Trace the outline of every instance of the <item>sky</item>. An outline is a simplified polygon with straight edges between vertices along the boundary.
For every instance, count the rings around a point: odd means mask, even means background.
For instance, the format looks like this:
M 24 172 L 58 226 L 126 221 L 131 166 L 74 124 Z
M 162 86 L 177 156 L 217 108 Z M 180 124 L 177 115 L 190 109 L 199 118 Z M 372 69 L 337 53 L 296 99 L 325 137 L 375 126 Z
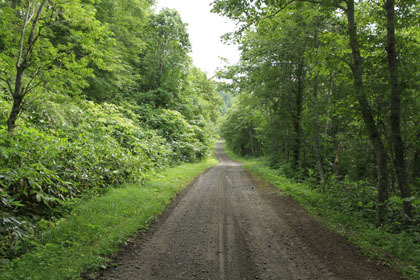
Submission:
M 213 0 L 157 0 L 156 10 L 159 11 L 164 7 L 175 9 L 179 12 L 183 21 L 188 24 L 188 30 L 192 47 L 192 53 L 190 54 L 193 60 L 193 64 L 205 72 L 212 77 L 217 69 L 222 67 L 226 64 L 219 58 L 222 57 L 228 59 L 229 64 L 234 64 L 238 62 L 240 53 L 235 45 L 226 45 L 222 43 L 220 37 L 224 34 L 235 30 L 235 23 L 223 17 L 209 12 L 211 8 L 210 4 Z

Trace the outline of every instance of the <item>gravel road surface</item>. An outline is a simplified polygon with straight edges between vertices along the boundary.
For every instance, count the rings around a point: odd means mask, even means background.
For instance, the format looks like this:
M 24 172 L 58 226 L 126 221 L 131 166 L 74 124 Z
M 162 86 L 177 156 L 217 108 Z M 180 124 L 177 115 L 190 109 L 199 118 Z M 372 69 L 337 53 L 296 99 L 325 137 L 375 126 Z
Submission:
M 127 247 L 123 248 L 115 260 L 116 266 L 102 272 L 101 279 L 151 280 L 158 279 L 210 279 L 215 280 L 258 279 L 388 279 L 403 279 L 400 275 L 391 269 L 363 256 L 358 249 L 349 243 L 342 237 L 331 232 L 305 213 L 297 203 L 276 188 L 265 185 L 245 172 L 240 164 L 229 159 L 223 151 L 222 144 L 217 145 L 216 154 L 220 161 L 219 165 L 210 169 L 201 175 L 173 201 L 171 205 L 153 225 L 147 233 L 140 234 Z

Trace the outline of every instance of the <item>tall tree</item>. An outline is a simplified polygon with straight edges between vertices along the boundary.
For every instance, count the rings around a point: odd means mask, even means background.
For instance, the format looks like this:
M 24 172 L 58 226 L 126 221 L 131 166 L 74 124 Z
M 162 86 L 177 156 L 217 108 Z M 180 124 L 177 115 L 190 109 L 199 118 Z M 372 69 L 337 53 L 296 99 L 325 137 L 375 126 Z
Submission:
M 351 67 L 353 73 L 354 87 L 362 116 L 368 132 L 371 143 L 375 151 L 377 164 L 378 190 L 378 209 L 377 214 L 379 223 L 383 223 L 386 215 L 386 207 L 385 203 L 388 199 L 389 194 L 388 189 L 388 162 L 387 155 L 384 144 L 382 140 L 380 132 L 375 122 L 371 107 L 369 104 L 363 79 L 363 63 L 360 49 L 360 45 L 355 18 L 355 4 L 354 0 L 348 0 L 344 9 L 347 18 L 349 42 L 352 52 L 353 61 Z
M 383 142 L 381 133 L 375 121 L 371 107 L 369 103 L 363 79 L 363 62 L 361 54 L 359 38 L 356 20 L 355 0 L 340 1 L 331 1 L 323 3 L 328 8 L 341 9 L 346 17 L 348 39 L 352 55 L 352 61 L 350 65 L 353 74 L 354 90 L 358 103 L 362 117 L 366 126 L 370 141 L 376 155 L 377 169 L 378 193 L 378 220 L 380 224 L 384 221 L 386 214 L 386 208 L 385 203 L 388 198 L 388 166 L 387 153 Z M 248 27 L 265 18 L 271 18 L 290 6 L 292 3 L 307 2 L 312 1 L 268 1 L 260 0 L 250 3 L 248 1 L 216 0 L 213 5 L 214 11 L 221 13 L 246 24 L 242 28 Z M 295 159 L 297 150 L 295 150 Z M 295 132 L 297 127 L 295 124 Z M 297 144 L 295 141 L 295 148 Z
M 0 37 L 9 42 L 8 48 L 0 54 L 0 81 L 6 84 L 9 92 L 13 99 L 13 103 L 7 123 L 9 132 L 12 133 L 16 126 L 16 121 L 29 95 L 33 95 L 39 92 L 62 92 L 71 91 L 74 95 L 87 86 L 86 77 L 91 75 L 91 69 L 87 66 L 92 65 L 106 67 L 105 56 L 99 49 L 104 43 L 102 38 L 107 35 L 107 30 L 94 17 L 94 9 L 92 5 L 78 0 L 69 2 L 58 0 L 27 0 L 8 7 L 6 2 L 1 4 L 7 16 L 0 18 L 1 26 L 8 28 L 1 31 Z M 12 16 L 14 13 L 19 15 L 17 20 Z M 19 33 L 14 33 L 14 30 L 19 30 Z
M 389 80 L 391 87 L 391 111 L 390 115 L 391 129 L 391 139 L 394 152 L 394 163 L 397 175 L 398 183 L 403 201 L 404 211 L 406 215 L 410 217 L 412 216 L 411 205 L 407 199 L 412 195 L 408 185 L 406 169 L 405 150 L 405 144 L 402 138 L 401 129 L 401 87 L 399 79 L 397 55 L 396 47 L 395 30 L 396 21 L 395 14 L 395 0 L 386 0 L 384 4 L 384 9 L 386 13 L 387 25 L 386 29 L 387 33 L 386 49 L 388 61 L 389 73 Z
M 185 25 L 182 21 L 178 11 L 165 8 L 156 15 L 152 15 L 146 28 L 146 40 L 147 46 L 142 57 L 141 70 L 144 74 L 141 82 L 140 91 L 148 93 L 143 95 L 142 99 L 147 102 L 151 102 L 158 106 L 168 106 L 175 97 L 179 94 L 182 87 L 181 81 L 186 77 L 190 63 L 188 55 L 191 49 L 186 23 Z
M 25 72 L 29 69 L 32 51 L 39 38 L 40 32 L 39 21 L 47 0 L 44 0 L 40 3 L 36 3 L 39 1 L 28 1 L 26 10 L 23 14 L 23 21 L 21 26 L 21 30 L 15 66 L 15 71 L 14 88 L 8 79 L 2 78 L 2 80 L 6 83 L 13 98 L 13 105 L 7 122 L 9 134 L 13 132 L 17 118 L 22 109 L 24 100 L 27 93 L 31 91 L 32 83 L 35 77 L 39 74 L 39 66 L 35 71 L 32 76 L 25 85 L 23 80 Z M 13 7 L 19 7 L 18 3 L 13 2 Z
M 97 11 L 96 16 L 98 20 L 109 27 L 110 35 L 107 39 L 108 43 L 103 50 L 113 57 L 105 69 L 94 67 L 94 75 L 89 78 L 89 86 L 85 91 L 86 95 L 91 99 L 98 101 L 121 99 L 130 96 L 138 90 L 138 86 L 141 82 L 143 74 L 140 70 L 141 62 L 141 56 L 146 47 L 145 36 L 147 21 L 151 17 L 150 1 L 142 0 L 113 1 L 108 0 L 95 1 L 95 7 Z

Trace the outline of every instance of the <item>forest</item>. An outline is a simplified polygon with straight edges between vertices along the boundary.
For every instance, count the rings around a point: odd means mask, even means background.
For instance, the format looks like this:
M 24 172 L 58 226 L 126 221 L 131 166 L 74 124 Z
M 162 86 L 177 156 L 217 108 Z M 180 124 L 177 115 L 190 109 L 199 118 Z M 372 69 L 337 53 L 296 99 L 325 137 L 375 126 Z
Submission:
M 159 11 L 154 8 L 156 0 L 2 0 L 0 4 L 0 272 L 4 263 L 8 273 L 30 258 L 36 259 L 36 253 L 25 259 L 25 253 L 37 247 L 47 250 L 52 243 L 41 241 L 45 229 L 54 230 L 83 201 L 99 198 L 127 182 L 142 186 L 162 170 L 188 163 L 198 163 L 210 157 L 217 139 L 223 139 L 228 150 L 243 158 L 264 162 L 264 169 L 286 178 L 285 185 L 306 184 L 300 191 L 320 194 L 329 207 L 348 217 L 354 216 L 387 234 L 407 237 L 412 247 L 411 272 L 419 273 L 414 263 L 419 260 L 420 227 L 420 2 L 414 0 L 212 0 L 212 12 L 237 22 L 237 31 L 224 34 L 223 41 L 238 45 L 242 54 L 239 63 L 218 70 L 215 79 L 193 65 L 187 25 L 176 10 L 165 8 Z M 147 196 L 148 201 L 159 200 L 159 188 L 152 186 Z M 79 242 L 70 238 L 57 245 L 63 251 Z M 166 204 L 181 187 L 169 187 L 171 193 L 164 198 Z M 102 260 L 83 270 L 96 269 L 107 262 Z M 157 210 L 145 218 L 147 225 L 158 214 Z M 92 231 L 105 230 L 89 223 Z
M 280 170 L 284 175 L 299 181 L 310 181 L 315 189 L 341 202 L 338 207 L 349 213 L 361 212 L 366 219 L 393 232 L 410 231 L 419 238 L 420 210 L 420 145 L 419 107 L 420 73 L 420 5 L 418 1 L 303 1 L 248 1 L 216 0 L 212 9 L 238 22 L 238 31 L 224 35 L 226 40 L 238 43 L 242 52 L 240 63 L 220 72 L 219 76 L 231 81 L 225 83 L 223 90 L 236 96 L 232 109 L 228 111 L 220 128 L 221 134 L 233 151 L 243 155 L 268 157 L 271 166 Z
M 191 47 L 186 27 L 177 11 L 166 8 L 158 12 L 153 9 L 153 1 L 134 0 L 122 1 L 59 0 L 27 1 L 0 1 L 0 258 L 13 258 L 23 250 L 20 240 L 36 231 L 36 225 L 42 220 L 60 216 L 76 197 L 104 193 L 109 188 L 125 182 L 142 182 L 156 171 L 185 161 L 196 162 L 207 156 L 216 131 L 215 126 L 222 100 L 216 89 L 216 83 L 210 80 L 205 73 L 192 65 L 189 55 Z

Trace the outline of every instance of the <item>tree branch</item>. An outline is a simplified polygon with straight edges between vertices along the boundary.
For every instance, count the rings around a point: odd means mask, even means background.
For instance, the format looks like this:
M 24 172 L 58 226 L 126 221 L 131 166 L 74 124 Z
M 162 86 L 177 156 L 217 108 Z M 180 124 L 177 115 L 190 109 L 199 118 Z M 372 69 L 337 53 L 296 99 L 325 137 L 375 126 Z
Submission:
M 13 95 L 13 91 L 11 85 L 9 80 L 8 82 L 8 80 L 1 77 L 0 76 L 0 80 L 5 82 L 7 84 L 9 92 Z
M 286 3 L 281 7 L 273 13 L 262 18 L 265 19 L 270 19 L 274 17 L 289 6 L 291 4 L 297 0 L 292 0 Z
M 26 13 L 26 15 L 22 29 L 21 34 L 19 49 L 18 58 L 16 62 L 16 66 L 18 69 L 21 65 L 22 55 L 23 55 L 24 41 L 26 29 L 28 24 L 31 20 L 33 16 L 33 12 L 32 15 L 30 12 L 32 4 L 30 0 L 28 0 L 28 7 Z
M 34 85 L 33 86 L 28 88 L 25 90 L 25 95 L 28 91 L 29 92 L 33 90 L 39 86 L 43 83 L 42 79 L 41 81 L 39 81 Z
M 30 44 L 28 45 L 27 50 L 25 56 L 25 60 L 27 61 L 29 57 L 33 47 L 40 36 L 41 34 L 42 27 L 40 27 L 38 33 Z
M 36 42 L 39 37 L 39 36 L 41 32 L 41 28 L 39 31 L 37 35 L 35 36 L 35 31 L 40 19 L 41 14 L 44 6 L 45 6 L 47 0 L 43 0 L 43 1 L 38 9 L 36 16 L 32 24 L 32 25 L 28 41 L 28 46 L 25 55 L 25 60 L 27 60 L 30 54 L 31 50 L 33 46 Z
M 37 83 L 35 86 L 31 87 L 31 85 L 35 78 L 39 75 L 41 67 L 37 67 L 37 69 L 27 84 L 25 88 L 23 88 L 22 92 L 22 96 L 24 96 L 29 92 L 38 86 L 41 83 Z

